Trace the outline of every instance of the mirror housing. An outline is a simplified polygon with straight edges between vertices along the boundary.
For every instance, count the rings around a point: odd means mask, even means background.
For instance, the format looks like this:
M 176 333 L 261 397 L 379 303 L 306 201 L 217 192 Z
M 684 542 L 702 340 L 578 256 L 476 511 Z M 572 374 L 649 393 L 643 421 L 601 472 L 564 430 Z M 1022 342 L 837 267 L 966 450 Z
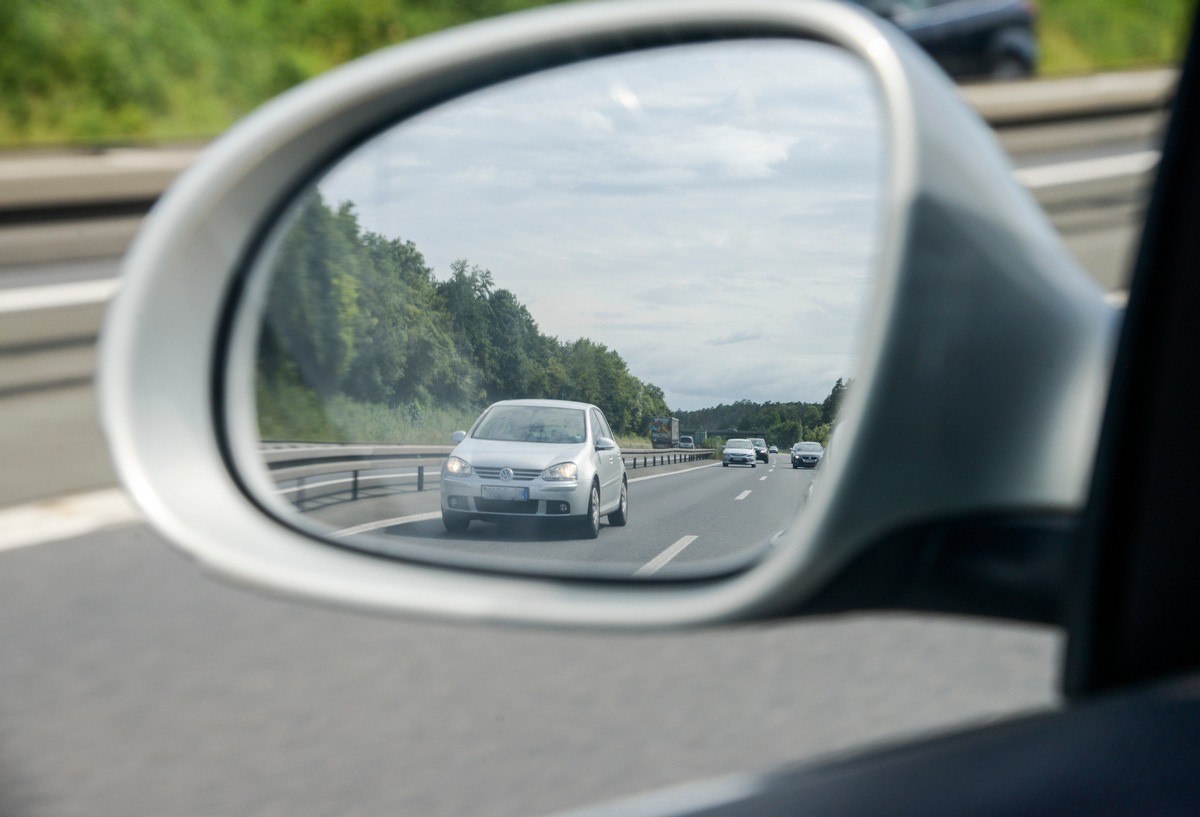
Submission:
M 1053 615 L 1041 601 L 1061 577 L 1062 560 L 996 547 L 981 562 L 940 534 L 949 523 L 998 520 L 1003 530 L 1018 521 L 1056 531 L 1082 507 L 1107 383 L 1116 318 L 1097 287 L 1068 254 L 1029 195 L 1017 186 L 993 137 L 937 67 L 903 35 L 844 3 L 821 0 L 719 0 L 619 2 L 557 6 L 463 27 L 368 56 L 288 92 L 251 115 L 212 145 L 156 205 L 125 259 L 121 288 L 105 320 L 99 364 L 99 409 L 121 480 L 152 523 L 207 570 L 246 586 L 348 607 L 469 619 L 615 627 L 680 626 L 849 608 L 949 609 L 1040 620 Z M 228 372 L 230 347 L 251 341 L 229 333 L 246 275 L 271 227 L 298 191 L 354 146 L 398 121 L 480 87 L 582 59 L 682 42 L 755 37 L 811 39 L 844 48 L 863 62 L 876 82 L 890 132 L 878 289 L 856 386 L 844 405 L 836 456 L 822 466 L 821 484 L 794 523 L 774 537 L 771 557 L 717 579 L 655 585 L 494 575 L 374 558 L 310 538 L 271 517 L 252 500 L 238 478 L 239 441 L 229 435 L 228 411 L 254 399 L 231 384 L 252 381 Z M 944 585 L 964 577 L 993 589 L 986 609 Z M 1070 534 L 1054 535 L 1046 546 L 1057 553 Z
M 462 430 L 458 430 L 451 433 L 451 439 L 452 443 L 457 444 L 467 437 L 467 432 Z
M 595 442 L 595 449 L 598 451 L 602 451 L 613 450 L 617 448 L 616 442 L 610 438 L 606 437 L 598 437 Z

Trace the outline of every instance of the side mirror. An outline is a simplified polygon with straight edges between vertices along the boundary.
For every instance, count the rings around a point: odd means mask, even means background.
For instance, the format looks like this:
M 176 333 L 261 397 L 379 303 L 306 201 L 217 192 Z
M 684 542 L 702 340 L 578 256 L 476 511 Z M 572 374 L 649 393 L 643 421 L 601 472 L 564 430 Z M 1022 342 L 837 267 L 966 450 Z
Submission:
M 213 144 L 156 205 L 127 256 L 101 340 L 98 399 L 118 474 L 152 523 L 210 572 L 265 591 L 377 611 L 574 626 L 663 627 L 871 607 L 956 610 L 1044 621 L 1090 472 L 1117 321 L 1098 288 L 1068 254 L 985 127 L 935 65 L 906 36 L 862 10 L 834 0 L 652 1 L 557 5 L 410 42 L 338 68 L 272 101 Z M 699 453 L 644 450 L 598 468 L 586 454 L 586 411 L 601 410 L 616 433 L 640 433 L 649 416 L 673 416 L 664 381 L 682 397 L 713 383 L 757 389 L 746 362 L 760 360 L 785 400 L 817 362 L 829 379 L 828 347 L 854 384 L 837 413 L 837 446 L 809 503 L 798 502 L 808 483 L 792 482 L 754 536 L 715 522 L 782 485 L 784 474 L 715 467 Z M 570 548 L 461 547 L 462 533 L 537 515 L 583 537 L 631 536 L 642 564 L 586 543 Z M 513 426 L 451 458 L 444 430 L 468 423 L 489 400 L 515 398 L 571 404 L 522 437 Z M 661 532 L 629 505 L 666 496 L 721 496 L 697 514 L 664 515 L 704 529 Z M 703 286 L 705 301 L 673 324 L 581 304 L 610 304 L 614 294 L 651 309 Z M 285 474 L 263 455 L 272 443 L 332 439 L 359 444 L 329 445 Z M 760 321 L 763 291 L 797 314 Z M 310 501 L 314 481 L 351 494 L 335 503 Z M 491 214 L 480 229 L 463 227 L 468 204 Z M 831 295 L 814 294 L 798 278 L 810 266 Z M 356 490 L 371 468 L 390 493 Z M 711 495 L 667 488 L 711 478 Z M 989 547 L 959 547 L 962 531 L 974 531 Z M 798 231 L 781 225 L 808 226 L 803 248 L 784 243 Z M 670 543 L 704 534 L 681 558 Z M 823 334 L 808 343 L 789 333 L 808 326 Z M 737 403 L 736 390 L 694 406 Z M 581 337 L 584 325 L 623 339 Z
M 617 448 L 616 442 L 612 439 L 607 437 L 598 437 L 595 442 L 595 449 L 598 451 L 602 451 L 611 450 Z
M 462 430 L 458 430 L 451 433 L 450 435 L 452 443 L 457 444 L 467 437 L 467 432 Z

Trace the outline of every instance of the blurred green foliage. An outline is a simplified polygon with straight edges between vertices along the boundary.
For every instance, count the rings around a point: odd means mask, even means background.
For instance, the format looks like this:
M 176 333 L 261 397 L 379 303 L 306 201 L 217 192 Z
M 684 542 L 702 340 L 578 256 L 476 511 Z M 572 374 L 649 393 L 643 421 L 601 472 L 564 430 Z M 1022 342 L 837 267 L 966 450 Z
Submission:
M 1038 33 L 1041 50 L 1040 73 L 1044 75 L 1083 74 L 1098 71 L 1161 66 L 1178 62 L 1182 56 L 1195 4 L 1188 0 L 1038 0 Z
M 549 0 L 176 0 L 3 0 L 0 4 L 0 147 L 174 140 L 211 137 L 272 96 L 320 72 L 379 48 L 463 22 L 544 4 Z M 1164 64 L 1178 58 L 1192 4 L 1186 0 L 1040 0 L 1040 33 L 1044 75 Z
M 547 0 L 202 0 L 3 0 L 0 4 L 0 146 L 164 140 L 210 137 L 276 94 L 327 69 L 384 46 L 475 19 L 544 4 Z

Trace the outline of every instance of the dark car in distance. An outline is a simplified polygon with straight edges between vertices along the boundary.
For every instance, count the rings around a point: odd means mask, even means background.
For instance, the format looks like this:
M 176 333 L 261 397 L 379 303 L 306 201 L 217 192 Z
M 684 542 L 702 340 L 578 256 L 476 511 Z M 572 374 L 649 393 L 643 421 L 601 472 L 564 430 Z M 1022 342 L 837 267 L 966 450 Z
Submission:
M 769 464 L 770 459 L 768 447 L 764 438 L 752 438 L 751 441 L 755 452 L 756 460 L 761 460 Z
M 793 468 L 815 468 L 820 462 L 824 454 L 824 448 L 817 442 L 799 442 L 794 445 L 791 451 L 791 463 Z
M 892 22 L 916 42 L 953 78 L 1015 79 L 1036 74 L 1038 51 L 1035 32 L 1036 7 L 1030 0 L 849 0 Z

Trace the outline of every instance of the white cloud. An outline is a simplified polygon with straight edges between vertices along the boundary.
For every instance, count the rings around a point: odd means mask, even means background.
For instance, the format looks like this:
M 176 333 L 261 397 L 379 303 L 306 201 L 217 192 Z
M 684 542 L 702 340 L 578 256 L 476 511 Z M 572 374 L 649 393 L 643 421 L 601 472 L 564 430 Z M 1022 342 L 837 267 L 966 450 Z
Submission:
M 338 166 L 320 185 L 327 198 L 353 200 L 367 228 L 414 242 L 442 277 L 453 259 L 464 258 L 492 270 L 497 286 L 513 290 L 546 332 L 564 339 L 589 336 L 623 355 L 634 374 L 663 388 L 673 408 L 693 408 L 738 400 L 822 400 L 837 377 L 852 376 L 857 338 L 869 295 L 880 228 L 877 204 L 883 180 L 884 120 L 866 73 L 844 52 L 815 44 L 755 42 L 691 46 L 597 61 L 523 79 L 428 112 L 369 143 Z

